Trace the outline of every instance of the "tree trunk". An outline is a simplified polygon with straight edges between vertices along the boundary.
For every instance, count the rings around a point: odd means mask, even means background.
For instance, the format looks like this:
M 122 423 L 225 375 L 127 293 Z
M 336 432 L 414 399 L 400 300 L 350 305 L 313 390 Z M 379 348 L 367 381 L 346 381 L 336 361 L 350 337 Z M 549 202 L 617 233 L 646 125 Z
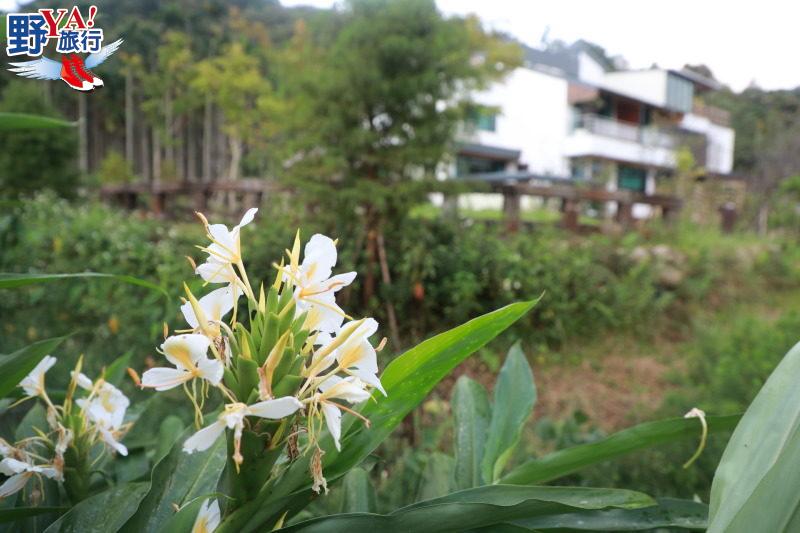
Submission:
M 152 179 L 152 176 L 150 164 L 150 147 L 148 129 L 147 124 L 142 123 L 139 130 L 140 146 L 140 152 L 139 156 L 140 166 L 139 170 L 145 181 L 149 183 Z
M 168 90 L 164 96 L 164 130 L 165 132 L 163 141 L 165 150 L 165 159 L 171 163 L 173 169 L 177 168 L 175 161 L 175 149 L 173 125 L 172 98 L 170 93 Z
M 186 130 L 186 160 L 186 178 L 191 181 L 196 181 L 198 177 L 197 175 L 196 154 L 196 137 L 195 122 L 191 116 L 188 119 Z
M 383 234 L 380 228 L 377 232 L 377 237 L 376 241 L 382 277 L 382 282 L 385 286 L 389 287 L 392 283 Z M 394 306 L 391 300 L 386 297 L 385 304 L 391 337 L 390 340 L 395 350 L 401 349 L 401 342 L 399 329 Z
M 134 116 L 134 84 L 133 75 L 130 68 L 128 67 L 125 78 L 125 156 L 130 166 L 134 166 L 134 133 L 135 129 Z
M 88 109 L 87 94 L 78 94 L 78 111 L 79 133 L 79 170 L 83 173 L 87 173 L 89 166 L 88 139 Z
M 239 171 L 243 150 L 243 142 L 236 136 L 229 137 L 230 157 L 230 164 L 227 175 L 229 180 L 234 181 L 239 178 Z
M 224 130 L 224 117 L 221 110 L 217 109 L 215 114 L 216 148 L 214 167 L 215 167 L 215 176 L 225 176 L 227 170 L 226 166 L 227 156 L 227 139 Z
M 210 94 L 206 96 L 204 112 L 203 129 L 203 164 L 203 180 L 207 182 L 212 180 L 212 153 L 213 145 L 212 141 L 213 135 L 213 108 Z
M 161 142 L 160 135 L 156 128 L 152 128 L 152 161 L 153 181 L 159 183 L 161 179 Z

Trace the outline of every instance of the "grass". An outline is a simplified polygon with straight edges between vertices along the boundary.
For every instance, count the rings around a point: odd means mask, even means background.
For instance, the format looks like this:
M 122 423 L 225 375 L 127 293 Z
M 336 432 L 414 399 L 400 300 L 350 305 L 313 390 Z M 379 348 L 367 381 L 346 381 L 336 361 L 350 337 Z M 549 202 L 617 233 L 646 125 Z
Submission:
M 561 220 L 562 216 L 560 212 L 554 209 L 545 208 L 521 209 L 520 218 L 522 222 L 534 224 L 558 224 Z M 495 222 L 503 220 L 503 212 L 499 209 L 471 209 L 460 208 L 458 212 L 459 218 L 479 221 Z M 413 208 L 410 217 L 421 219 L 434 219 L 442 216 L 442 209 L 432 204 L 423 204 Z M 580 215 L 579 223 L 583 225 L 597 226 L 601 223 L 599 219 L 585 215 Z

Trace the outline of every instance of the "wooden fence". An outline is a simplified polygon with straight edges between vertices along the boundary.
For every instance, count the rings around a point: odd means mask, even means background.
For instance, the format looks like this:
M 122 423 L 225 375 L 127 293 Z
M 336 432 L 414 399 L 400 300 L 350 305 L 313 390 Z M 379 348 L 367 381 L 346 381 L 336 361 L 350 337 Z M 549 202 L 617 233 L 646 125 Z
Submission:
M 291 192 L 270 181 L 254 178 L 234 181 L 224 181 L 111 185 L 102 187 L 100 195 L 106 202 L 128 209 L 144 208 L 161 217 L 178 215 L 181 209 L 190 209 L 207 213 L 212 205 L 225 205 L 226 211 L 241 212 L 247 207 L 261 205 L 268 195 Z M 504 224 L 509 231 L 519 231 L 521 223 L 521 198 L 525 196 L 561 200 L 562 226 L 574 231 L 579 229 L 579 216 L 585 203 L 616 203 L 616 220 L 622 227 L 630 227 L 634 221 L 633 214 L 634 203 L 652 206 L 665 219 L 670 220 L 681 209 L 682 201 L 677 197 L 665 195 L 649 195 L 629 190 L 609 191 L 599 187 L 579 186 L 553 183 L 546 185 L 501 182 L 489 184 L 477 181 L 472 184 L 465 182 L 458 193 L 480 192 L 500 194 L 503 198 L 503 212 Z M 447 202 L 457 201 L 452 192 L 446 192 Z

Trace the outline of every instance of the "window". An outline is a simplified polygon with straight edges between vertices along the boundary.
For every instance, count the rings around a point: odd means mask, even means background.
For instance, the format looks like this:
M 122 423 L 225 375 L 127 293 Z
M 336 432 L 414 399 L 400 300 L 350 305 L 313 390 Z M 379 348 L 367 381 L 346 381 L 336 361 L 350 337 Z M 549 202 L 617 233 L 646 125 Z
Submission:
M 470 113 L 469 117 L 469 121 L 472 122 L 477 129 L 483 131 L 488 131 L 492 132 L 496 131 L 496 114 L 485 109 L 483 110 L 478 110 Z
M 640 192 L 645 192 L 646 176 L 646 170 L 642 168 L 628 166 L 626 165 L 619 165 L 617 178 L 618 180 L 618 189 L 623 190 L 630 190 Z
M 500 160 L 463 155 L 457 156 L 457 176 L 465 176 L 473 174 L 477 174 L 501 172 L 505 171 L 506 165 L 505 161 Z

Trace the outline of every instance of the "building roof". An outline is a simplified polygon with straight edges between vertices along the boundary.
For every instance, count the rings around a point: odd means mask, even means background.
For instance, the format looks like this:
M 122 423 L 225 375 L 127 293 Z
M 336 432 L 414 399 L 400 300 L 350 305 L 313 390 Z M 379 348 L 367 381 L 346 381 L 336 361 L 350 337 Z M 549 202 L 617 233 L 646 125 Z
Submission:
M 471 155 L 491 159 L 506 161 L 514 161 L 518 160 L 521 154 L 521 150 L 498 147 L 475 143 L 459 143 L 458 152 L 465 155 Z

